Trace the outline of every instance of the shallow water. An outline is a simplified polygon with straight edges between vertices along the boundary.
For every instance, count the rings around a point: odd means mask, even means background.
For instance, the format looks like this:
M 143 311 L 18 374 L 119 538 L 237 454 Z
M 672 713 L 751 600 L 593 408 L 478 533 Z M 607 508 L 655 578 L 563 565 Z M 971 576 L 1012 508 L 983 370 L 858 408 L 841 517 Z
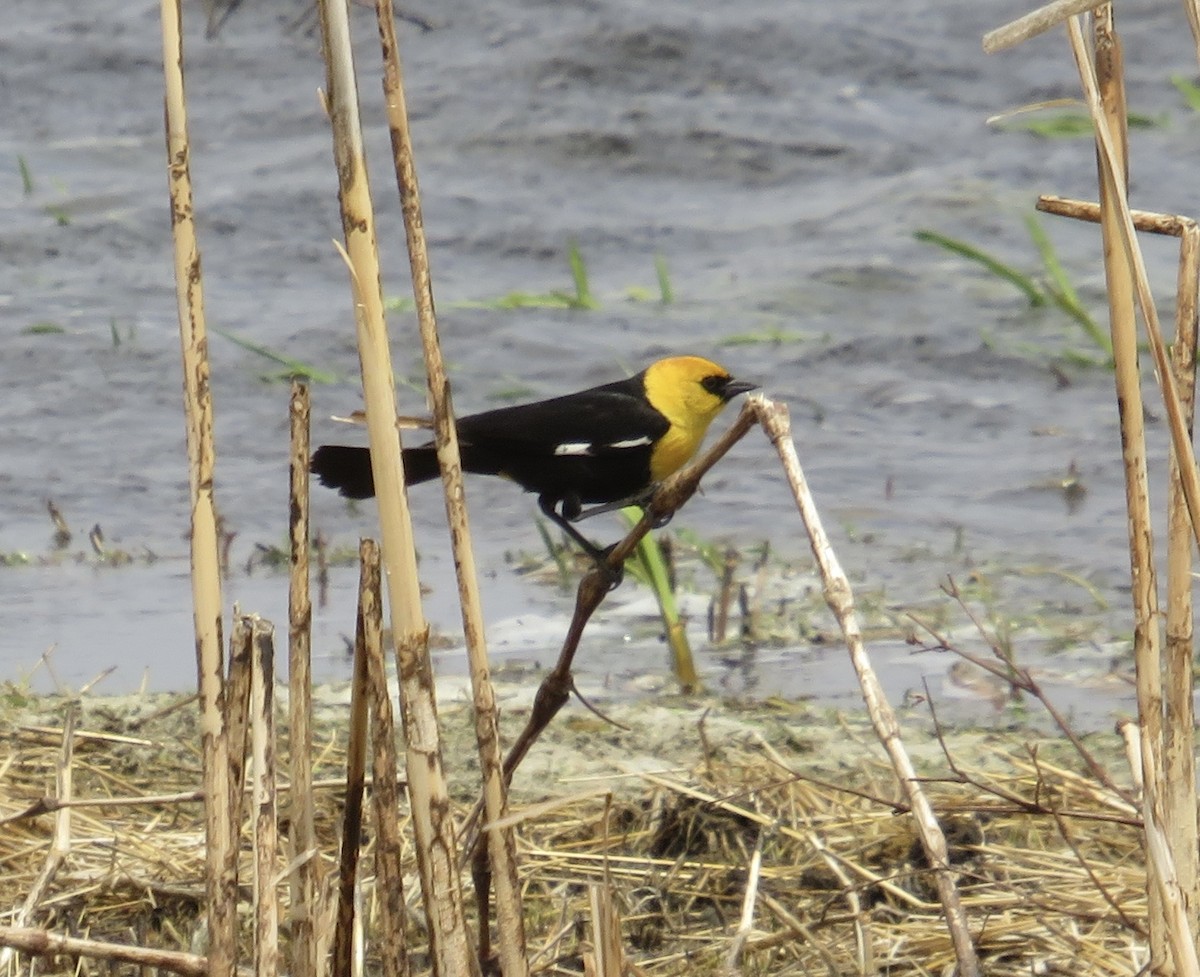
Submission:
M 1048 364 L 1066 348 L 1088 348 L 1071 322 L 911 235 L 924 226 L 976 242 L 1026 270 L 1039 263 L 1021 222 L 1038 192 L 1094 196 L 1094 155 L 1087 141 L 1053 141 L 987 128 L 986 117 L 1028 102 L 1077 94 L 1078 80 L 1061 30 L 999 57 L 981 54 L 980 35 L 1023 11 L 1024 5 L 916 0 L 879 17 L 877 3 L 534 2 L 435 4 L 431 32 L 404 29 L 405 70 L 444 343 L 461 412 L 493 406 L 506 391 L 540 397 L 617 377 L 670 350 L 711 354 L 791 405 L 802 460 L 842 559 L 860 587 L 899 602 L 929 600 L 946 574 L 991 573 L 1006 607 L 1044 605 L 1105 617 L 1080 588 L 1052 576 L 1004 574 L 1004 567 L 1082 574 L 1112 606 L 1105 623 L 1118 636 L 1128 628 L 1123 490 L 1110 373 Z M 158 563 L 112 570 L 68 562 L 34 569 L 0 569 L 0 678 L 25 676 L 49 645 L 59 680 L 74 686 L 117 664 L 103 688 L 186 686 L 194 674 L 186 554 L 187 506 L 177 333 L 164 173 L 157 5 L 16 0 L 0 47 L 0 315 L 0 552 L 48 552 L 47 497 L 63 510 L 80 540 L 98 522 L 111 546 L 159 555 Z M 337 372 L 342 381 L 313 389 L 316 441 L 348 436 L 325 418 L 360 405 L 345 269 L 329 241 L 340 235 L 328 136 L 314 91 L 324 84 L 316 40 L 287 26 L 296 9 L 265 1 L 240 8 L 215 41 L 203 41 L 198 5 L 188 5 L 188 89 L 208 323 Z M 259 379 L 271 365 L 213 335 L 219 508 L 234 531 L 233 562 L 285 537 L 286 387 Z M 1197 123 L 1168 81 L 1172 73 L 1195 75 L 1195 55 L 1178 9 L 1141 1 L 1122 7 L 1131 107 L 1166 123 L 1133 133 L 1134 205 L 1195 214 L 1192 172 Z M 504 620 L 562 621 L 571 599 L 514 575 L 504 554 L 540 550 L 529 497 L 483 479 L 469 484 L 485 597 L 499 656 L 548 661 L 557 643 L 552 625 L 506 651 Z M 803 560 L 807 546 L 766 442 L 749 437 L 675 523 L 707 537 L 770 541 L 788 559 Z M 402 237 L 373 68 L 377 49 L 369 11 L 354 8 L 387 293 L 407 295 Z M 711 679 L 747 692 L 853 697 L 853 681 L 810 665 L 831 652 L 798 647 L 734 666 L 704 651 Z M 457 622 L 437 490 L 413 491 L 431 618 L 444 631 Z M 657 673 L 661 652 L 609 625 L 586 643 L 578 667 L 590 680 L 630 695 L 620 676 Z M 570 287 L 564 251 L 572 239 L 586 258 L 598 311 L 471 309 L 461 302 Z M 1047 218 L 1044 222 L 1089 307 L 1103 311 L 1097 232 Z M 352 629 L 353 570 L 334 570 L 330 606 L 317 612 L 316 650 L 327 678 L 345 673 L 341 635 Z M 225 598 L 284 621 L 283 578 L 260 571 L 228 580 Z M 372 530 L 372 512 L 317 493 L 314 524 L 343 545 Z M 1169 322 L 1174 246 L 1147 240 L 1147 258 Z M 418 376 L 411 315 L 391 316 L 397 373 Z M 902 657 L 894 693 L 946 674 L 944 659 Z M 677 302 L 630 301 L 629 288 L 654 289 L 654 255 L 666 258 Z M 1072 510 L 1054 485 L 1075 462 L 1088 493 Z M 1164 427 L 1151 400 L 1152 463 L 1164 470 Z M 1041 663 L 1045 636 L 1034 627 L 1019 650 Z M 34 192 L 24 195 L 17 157 L 27 162 Z M 420 411 L 421 395 L 407 388 L 403 407 Z M 444 652 L 439 667 L 462 668 L 457 652 Z M 588 530 L 616 537 L 615 520 Z

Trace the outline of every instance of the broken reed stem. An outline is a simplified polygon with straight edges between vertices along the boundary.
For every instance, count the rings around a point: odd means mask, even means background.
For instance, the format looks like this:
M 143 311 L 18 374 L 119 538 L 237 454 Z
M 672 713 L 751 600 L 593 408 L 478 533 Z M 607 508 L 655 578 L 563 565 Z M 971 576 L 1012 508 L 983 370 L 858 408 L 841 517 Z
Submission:
M 230 636 L 229 673 L 225 686 L 225 725 L 229 756 L 229 816 L 231 820 L 231 835 L 237 847 L 244 810 L 244 786 L 252 684 L 253 656 L 253 615 L 239 613 L 236 607 Z
M 187 977 L 210 977 L 209 961 L 205 957 L 195 954 L 62 936 L 39 929 L 0 926 L 0 945 L 33 956 L 62 956 L 121 962 L 143 968 L 164 970 Z
M 1167 584 L 1165 643 L 1165 726 L 1164 755 L 1167 825 L 1191 932 L 1200 932 L 1200 842 L 1196 812 L 1196 788 L 1193 650 L 1194 632 L 1191 526 L 1180 484 L 1178 456 L 1172 448 L 1169 465 Z M 1193 428 L 1196 374 L 1197 302 L 1200 277 L 1200 228 L 1189 220 L 1181 238 L 1176 297 L 1176 325 L 1171 357 L 1190 434 Z
M 311 629 L 312 611 L 309 581 L 309 510 L 310 398 L 308 385 L 293 379 L 289 404 L 290 454 L 289 507 L 289 642 L 288 646 L 289 714 L 289 777 L 292 789 L 289 801 L 289 862 L 300 861 L 290 878 L 289 922 L 291 939 L 290 970 L 292 977 L 317 977 L 313 923 L 318 861 L 312 857 L 299 857 L 317 848 L 312 790 L 312 728 Z
M 254 837 L 254 965 L 256 977 L 274 977 L 278 972 L 279 907 L 276 880 L 278 849 L 278 834 L 276 794 L 276 737 L 274 717 L 274 628 L 272 624 L 255 616 L 252 627 L 254 649 L 251 688 L 251 717 L 253 773 Z
M 899 725 L 866 652 L 855 611 L 850 584 L 828 540 L 796 454 L 787 406 L 752 395 L 759 422 L 778 452 L 806 529 L 823 581 L 826 602 L 839 621 L 876 733 L 889 758 L 901 789 L 912 812 L 915 826 L 928 862 L 931 867 L 953 944 L 960 977 L 979 977 L 981 971 L 964 912 L 949 864 L 945 838 L 901 739 Z
M 1146 233 L 1177 237 L 1183 237 L 1189 227 L 1195 228 L 1196 222 L 1189 218 L 1171 214 L 1166 214 L 1130 209 L 1130 216 L 1135 230 Z M 1040 211 L 1092 223 L 1099 223 L 1101 218 L 1100 205 L 1096 203 L 1047 194 L 1038 197 L 1035 207 Z
M 229 809 L 228 754 L 223 721 L 221 588 L 213 482 L 215 448 L 200 256 L 195 233 L 184 84 L 180 0 L 161 0 L 167 165 L 171 212 L 176 288 L 182 357 L 191 511 L 190 534 L 192 590 L 201 722 L 206 837 L 206 902 L 208 910 L 208 962 L 212 977 L 232 977 L 236 964 L 236 855 Z
M 327 75 L 326 80 L 347 261 L 350 269 L 373 476 L 381 527 L 383 557 L 400 682 L 414 841 L 429 932 L 432 973 L 444 977 L 478 974 L 478 963 L 471 950 L 458 871 L 454 824 L 444 771 L 428 644 L 428 628 L 423 617 L 411 520 L 404 489 L 401 448 L 395 427 L 396 408 L 393 373 L 383 310 L 383 299 L 369 182 L 366 170 L 347 6 L 337 0 L 318 0 Z
M 360 563 L 364 580 L 360 590 L 360 606 L 372 728 L 373 759 L 372 774 L 372 798 L 376 836 L 375 854 L 376 894 L 378 911 L 377 950 L 385 977 L 408 977 L 410 970 L 405 940 L 406 907 L 404 899 L 402 858 L 403 842 L 400 829 L 400 786 L 398 782 L 394 719 L 388 688 L 382 630 L 382 604 L 379 551 L 374 540 L 365 539 L 360 542 Z
M 996 53 L 1019 44 L 1051 29 L 1072 17 L 1093 9 L 1096 0 L 1052 0 L 1054 1 L 984 35 L 983 46 L 984 53 Z
M 395 170 L 405 228 L 416 314 L 422 343 L 459 596 L 473 695 L 473 706 L 484 810 L 487 823 L 500 823 L 508 811 L 494 690 L 491 682 L 483 614 L 465 496 L 461 460 L 450 389 L 438 336 L 432 284 L 392 1 L 375 0 L 383 66 L 383 82 Z M 513 831 L 488 830 L 495 894 L 499 965 L 506 977 L 518 977 L 528 972 L 527 952 Z M 481 959 L 489 955 L 487 892 L 478 893 Z
M 362 836 L 362 817 L 369 718 L 369 699 L 365 612 L 368 588 L 379 586 L 378 567 L 369 570 L 368 561 L 374 550 L 367 540 L 359 540 L 360 576 L 357 608 L 347 752 L 346 794 L 344 805 L 338 879 L 338 900 L 337 921 L 331 969 L 331 977 L 351 977 L 354 945 L 355 898 L 360 840 Z

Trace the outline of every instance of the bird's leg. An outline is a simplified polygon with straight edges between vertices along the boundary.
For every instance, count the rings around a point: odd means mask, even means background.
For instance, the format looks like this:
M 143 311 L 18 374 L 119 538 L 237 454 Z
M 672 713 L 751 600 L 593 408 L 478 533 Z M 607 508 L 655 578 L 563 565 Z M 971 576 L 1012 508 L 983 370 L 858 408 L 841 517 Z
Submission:
M 618 510 L 628 506 L 636 506 L 645 510 L 658 487 L 659 483 L 654 483 L 647 489 L 619 500 L 594 506 L 587 509 L 580 508 L 574 513 L 566 515 L 572 521 L 579 521 L 598 515 Z
M 591 507 L 585 510 L 580 508 L 576 513 L 565 516 L 572 521 L 579 521 L 597 515 L 618 510 L 628 506 L 636 506 L 646 511 L 660 483 L 654 483 L 647 490 L 620 500 Z M 673 513 L 668 513 L 657 518 L 653 523 L 653 529 L 663 529 L 671 520 Z
M 556 507 L 558 500 L 544 495 L 538 497 L 538 503 L 542 512 L 565 532 L 588 554 L 598 567 L 608 572 L 613 579 L 610 589 L 615 588 L 623 579 L 623 567 L 613 569 L 609 567 L 607 557 L 616 544 L 602 548 L 585 537 L 572 525 L 570 520 L 579 518 L 580 504 L 576 497 L 568 497 L 561 500 L 563 512 L 559 512 Z

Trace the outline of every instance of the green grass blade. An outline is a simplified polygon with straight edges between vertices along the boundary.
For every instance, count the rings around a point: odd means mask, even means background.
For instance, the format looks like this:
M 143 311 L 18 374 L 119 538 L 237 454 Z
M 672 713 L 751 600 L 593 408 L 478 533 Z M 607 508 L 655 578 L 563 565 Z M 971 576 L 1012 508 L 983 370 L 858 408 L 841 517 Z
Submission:
M 1179 75 L 1172 75 L 1170 80 L 1184 99 L 1189 108 L 1196 112 L 1200 112 L 1200 85 L 1185 76 Z
M 17 162 L 22 184 L 22 192 L 25 197 L 29 197 L 33 195 L 34 191 L 34 183 L 31 171 L 27 161 L 23 155 L 18 155 Z
M 575 289 L 573 303 L 576 308 L 591 309 L 598 308 L 598 304 L 591 293 L 585 262 L 576 243 L 572 240 L 568 249 L 568 257 Z
M 655 254 L 654 262 L 659 289 L 661 304 L 666 305 L 670 304 L 675 300 L 665 257 L 661 254 Z
M 294 377 L 305 378 L 312 382 L 326 384 L 336 383 L 338 379 L 336 375 L 299 361 L 259 344 L 222 329 L 210 327 L 211 331 L 225 338 L 246 350 L 285 367 L 280 377 L 290 378 Z
M 1057 305 L 1077 322 L 1095 345 L 1105 353 L 1109 363 L 1113 363 L 1113 352 L 1110 336 L 1095 320 L 1083 305 L 1059 260 L 1054 246 L 1035 214 L 1028 214 L 1025 219 L 1026 227 L 1040 255 L 1049 280 L 1046 290 Z
M 648 534 L 639 541 L 635 554 L 657 600 L 672 656 L 672 666 L 676 678 L 687 692 L 700 691 L 700 684 L 691 649 L 670 582 L 668 569 L 659 543 L 654 537 Z M 621 509 L 622 514 L 631 527 L 637 525 L 643 514 L 641 508 L 631 506 Z
M 1038 307 L 1046 304 L 1046 297 L 1031 277 L 975 247 L 967 243 L 927 229 L 915 231 L 913 236 L 919 241 L 936 245 L 952 253 L 981 265 L 995 276 L 1009 282 L 1025 294 L 1031 306 Z

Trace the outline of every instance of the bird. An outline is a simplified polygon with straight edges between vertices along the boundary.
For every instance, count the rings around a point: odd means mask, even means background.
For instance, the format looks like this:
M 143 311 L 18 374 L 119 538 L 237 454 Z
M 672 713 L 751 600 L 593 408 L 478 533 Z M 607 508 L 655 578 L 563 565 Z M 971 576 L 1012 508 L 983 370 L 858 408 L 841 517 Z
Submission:
M 625 505 L 646 504 L 658 484 L 689 461 L 696 453 L 711 423 L 734 397 L 757 388 L 759 384 L 735 379 L 724 367 L 704 357 L 685 355 L 660 359 L 633 376 L 555 398 L 490 410 L 456 418 L 463 471 L 503 477 L 538 495 L 539 509 L 602 566 L 609 551 L 588 540 L 571 523 Z M 322 484 L 351 499 L 364 499 L 375 495 L 369 448 L 356 446 L 322 445 L 314 452 L 309 467 Z M 434 443 L 402 449 L 405 482 L 411 486 L 437 477 L 440 471 Z

